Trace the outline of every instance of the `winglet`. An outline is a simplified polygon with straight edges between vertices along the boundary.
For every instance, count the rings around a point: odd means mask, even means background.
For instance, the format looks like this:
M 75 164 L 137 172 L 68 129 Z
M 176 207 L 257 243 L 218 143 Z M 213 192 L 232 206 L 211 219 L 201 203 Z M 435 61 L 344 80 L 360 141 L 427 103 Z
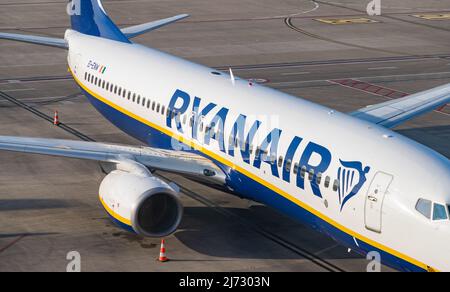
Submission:
M 155 30 L 167 25 L 181 20 L 186 18 L 190 16 L 191 15 L 185 14 L 182 14 L 175 16 L 164 19 L 153 21 L 151 22 L 138 25 L 125 28 L 121 30 L 124 35 L 128 38 L 130 39 L 145 33 L 151 31 Z

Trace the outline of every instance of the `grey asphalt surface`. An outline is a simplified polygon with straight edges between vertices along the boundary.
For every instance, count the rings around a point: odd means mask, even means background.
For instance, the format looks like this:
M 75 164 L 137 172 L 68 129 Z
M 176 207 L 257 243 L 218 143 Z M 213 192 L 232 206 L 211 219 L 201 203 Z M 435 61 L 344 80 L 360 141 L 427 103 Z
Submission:
M 384 97 L 334 84 L 328 80 L 351 78 L 409 93 L 413 93 L 447 83 L 450 79 L 450 20 L 433 21 L 416 18 L 412 14 L 435 13 L 450 13 L 450 1 L 426 1 L 400 0 L 384 5 L 382 16 L 370 17 L 365 14 L 365 1 L 240 0 L 220 1 L 215 0 L 163 1 L 146 0 L 126 1 L 103 1 L 112 18 L 123 27 L 183 13 L 191 14 L 191 18 L 134 39 L 139 42 L 199 63 L 225 70 L 231 66 L 238 77 L 267 80 L 267 86 L 346 112 L 388 100 Z M 311 256 L 346 271 L 366 271 L 367 261 L 326 237 L 264 206 L 225 194 L 175 175 L 162 174 L 206 199 L 227 212 L 228 216 L 186 195 L 182 197 L 186 210 L 180 231 L 167 238 L 168 255 L 173 261 L 163 264 L 154 261 L 159 252 L 159 240 L 142 238 L 122 232 L 109 221 L 98 200 L 98 188 L 103 176 L 97 163 L 67 159 L 1 152 L 0 159 L 0 271 L 66 271 L 66 253 L 75 250 L 82 255 L 82 271 L 328 271 L 323 266 L 311 260 Z M 62 122 L 97 141 L 139 144 L 111 125 L 80 95 L 73 81 L 67 77 L 66 51 L 0 40 L 0 91 L 26 103 L 50 116 L 58 109 Z M 61 37 L 68 25 L 64 1 L 22 0 L 18 1 L 0 0 L 0 31 Z M 75 139 L 72 135 L 8 101 L 0 99 L 0 135 L 9 135 Z M 448 106 L 441 113 L 433 112 L 400 126 L 399 132 L 450 157 L 450 111 Z M 331 25 L 319 22 L 317 18 L 355 18 L 359 17 L 374 18 L 377 23 L 365 24 Z M 262 226 L 279 240 L 290 243 L 304 252 L 304 256 L 255 231 Z M 290 17 L 295 30 L 287 26 L 285 20 Z

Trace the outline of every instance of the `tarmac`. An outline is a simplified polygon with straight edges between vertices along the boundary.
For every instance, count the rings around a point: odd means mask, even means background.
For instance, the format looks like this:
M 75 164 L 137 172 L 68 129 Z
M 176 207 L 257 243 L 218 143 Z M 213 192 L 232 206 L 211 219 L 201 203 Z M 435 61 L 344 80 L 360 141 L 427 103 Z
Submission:
M 190 0 L 186 1 L 164 0 L 112 0 L 103 2 L 111 17 L 122 27 L 142 23 L 183 13 L 191 14 L 190 18 L 139 37 L 133 41 L 206 65 L 226 71 L 231 67 L 237 77 L 257 80 L 265 85 L 327 106 L 343 112 L 351 112 L 360 108 L 448 83 L 450 79 L 450 16 L 450 0 L 415 1 L 399 0 L 382 5 L 382 16 L 367 16 L 366 1 L 350 0 L 321 1 L 283 0 Z M 220 271 L 226 272 L 299 271 L 366 271 L 368 261 L 325 236 L 264 206 L 226 194 L 173 174 L 158 173 L 182 186 L 185 214 L 179 231 L 165 240 L 170 262 L 162 263 L 155 261 L 159 254 L 159 239 L 143 238 L 123 232 L 110 222 L 98 199 L 98 187 L 104 176 L 96 162 L 4 152 L 0 153 L 0 271 L 65 271 L 68 264 L 67 255 L 72 250 L 80 253 L 82 271 Z M 0 40 L 0 135 L 79 139 L 69 132 L 6 98 L 7 96 L 50 117 L 58 110 L 62 123 L 97 141 L 138 145 L 139 143 L 108 123 L 83 97 L 67 72 L 66 51 L 56 49 Z M 0 31 L 5 32 L 61 37 L 69 24 L 64 1 L 24 0 L 0 0 Z M 450 106 L 403 124 L 396 131 L 429 147 L 450 158 Z M 367 87 L 342 86 L 362 81 Z M 383 267 L 383 271 L 393 271 L 387 267 Z

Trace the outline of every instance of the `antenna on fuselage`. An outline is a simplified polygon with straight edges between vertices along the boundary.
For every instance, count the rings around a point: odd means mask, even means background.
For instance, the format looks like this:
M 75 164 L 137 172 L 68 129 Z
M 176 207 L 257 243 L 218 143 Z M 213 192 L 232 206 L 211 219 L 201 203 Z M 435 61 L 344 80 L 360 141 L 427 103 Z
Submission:
M 234 87 L 235 84 L 235 80 L 236 81 L 232 70 L 230 67 L 229 69 L 231 81 Z

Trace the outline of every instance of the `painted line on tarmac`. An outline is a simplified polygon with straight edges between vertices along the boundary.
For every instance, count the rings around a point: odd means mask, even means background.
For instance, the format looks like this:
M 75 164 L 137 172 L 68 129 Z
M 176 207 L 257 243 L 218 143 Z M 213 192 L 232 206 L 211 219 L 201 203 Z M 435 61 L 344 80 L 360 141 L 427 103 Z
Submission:
M 386 99 L 393 100 L 405 97 L 412 94 L 382 86 L 354 79 L 341 79 L 339 80 L 328 80 L 329 83 L 360 91 L 374 95 L 386 98 Z M 433 111 L 450 117 L 450 114 L 444 112 L 445 105 Z
M 5 251 L 11 247 L 16 244 L 25 237 L 26 237 L 26 235 L 22 235 L 20 236 L 13 241 L 1 248 L 0 249 L 0 253 L 4 252 Z

